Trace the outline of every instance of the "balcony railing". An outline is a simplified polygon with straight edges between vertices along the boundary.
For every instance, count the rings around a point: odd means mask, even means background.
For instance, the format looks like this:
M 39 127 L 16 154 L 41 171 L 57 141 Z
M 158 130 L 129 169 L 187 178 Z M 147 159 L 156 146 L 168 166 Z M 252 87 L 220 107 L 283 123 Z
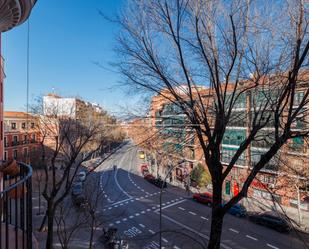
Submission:
M 14 174 L 3 170 L 3 178 L 0 177 L 0 181 L 2 186 L 0 194 L 0 233 L 1 237 L 0 244 L 0 249 L 26 248 L 28 249 L 37 248 L 37 243 L 32 234 L 32 186 L 31 182 L 32 172 L 32 168 L 28 165 L 19 162 Z

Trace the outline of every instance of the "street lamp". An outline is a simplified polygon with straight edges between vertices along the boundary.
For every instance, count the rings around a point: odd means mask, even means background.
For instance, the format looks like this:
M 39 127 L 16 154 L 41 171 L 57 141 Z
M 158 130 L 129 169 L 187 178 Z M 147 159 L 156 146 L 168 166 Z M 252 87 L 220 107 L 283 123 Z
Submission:
M 174 168 L 175 168 L 185 162 L 186 160 L 183 159 L 175 165 L 170 168 L 166 175 L 164 179 L 163 184 L 161 184 L 160 195 L 160 206 L 159 223 L 159 243 L 160 249 L 162 248 L 162 201 L 163 187 L 166 183 L 166 180 L 169 175 L 170 175 Z

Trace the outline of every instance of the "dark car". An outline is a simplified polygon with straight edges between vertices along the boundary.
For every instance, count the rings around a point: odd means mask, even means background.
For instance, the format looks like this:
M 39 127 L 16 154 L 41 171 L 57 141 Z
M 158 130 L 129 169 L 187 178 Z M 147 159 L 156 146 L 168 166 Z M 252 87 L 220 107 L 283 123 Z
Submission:
M 71 194 L 74 196 L 81 195 L 83 192 L 83 186 L 82 182 L 76 182 L 72 185 Z
M 238 217 L 245 217 L 247 213 L 247 211 L 244 206 L 241 205 L 241 204 L 237 204 L 233 206 L 227 211 L 227 212 L 232 215 L 234 215 Z
M 154 176 L 150 174 L 146 174 L 145 176 L 144 174 L 144 179 L 146 179 L 149 183 L 153 184 L 158 187 L 161 188 L 166 188 L 167 186 L 166 182 L 165 182 L 159 178 L 155 178 Z
M 207 192 L 203 193 L 197 193 L 193 195 L 193 200 L 194 200 L 201 203 L 206 204 L 209 206 L 211 206 L 212 202 L 212 194 Z
M 78 195 L 74 195 L 72 199 L 73 201 L 73 203 L 77 208 L 82 209 L 86 209 L 88 204 L 86 197 L 82 194 Z
M 280 232 L 288 232 L 292 229 L 291 228 L 288 222 L 283 218 L 279 216 L 271 214 L 265 213 L 260 214 L 258 213 L 254 213 L 256 214 L 251 214 L 249 217 L 250 220 L 260 225 L 266 226 L 270 228 L 274 229 Z

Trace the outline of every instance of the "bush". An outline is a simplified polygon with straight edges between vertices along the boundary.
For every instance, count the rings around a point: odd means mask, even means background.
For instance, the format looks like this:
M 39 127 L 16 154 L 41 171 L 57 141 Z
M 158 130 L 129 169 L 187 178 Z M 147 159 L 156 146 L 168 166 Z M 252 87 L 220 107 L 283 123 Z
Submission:
M 203 187 L 207 184 L 211 182 L 210 174 L 208 172 L 201 164 L 198 164 L 191 172 L 190 176 L 191 180 L 197 183 L 199 187 Z

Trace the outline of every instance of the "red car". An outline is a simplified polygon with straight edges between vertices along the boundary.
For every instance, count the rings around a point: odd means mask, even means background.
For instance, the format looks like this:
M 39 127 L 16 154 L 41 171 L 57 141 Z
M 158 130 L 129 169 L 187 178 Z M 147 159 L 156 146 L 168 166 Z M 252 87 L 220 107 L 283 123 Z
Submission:
M 208 204 L 206 205 L 211 206 L 212 202 L 212 194 L 210 193 L 204 192 L 206 193 L 197 193 L 193 195 L 193 199 L 198 202 L 205 204 Z
M 148 165 L 147 164 L 143 164 L 140 166 L 141 172 L 144 176 L 149 174 Z
M 155 177 L 154 176 L 150 174 L 146 174 L 145 176 L 144 174 L 144 179 L 148 180 L 146 181 L 151 181 L 155 180 Z

